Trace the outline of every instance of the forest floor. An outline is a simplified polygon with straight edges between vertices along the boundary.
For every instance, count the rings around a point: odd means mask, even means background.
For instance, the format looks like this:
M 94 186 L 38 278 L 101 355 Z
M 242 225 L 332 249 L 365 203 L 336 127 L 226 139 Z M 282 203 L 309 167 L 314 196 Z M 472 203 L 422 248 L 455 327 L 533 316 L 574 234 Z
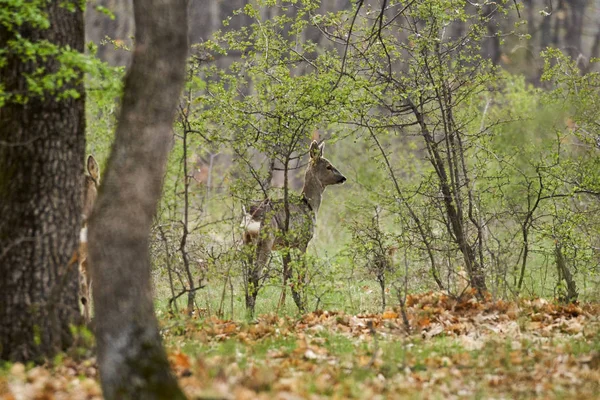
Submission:
M 396 309 L 379 314 L 351 315 L 340 312 L 314 312 L 298 318 L 262 315 L 253 323 L 225 321 L 215 317 L 191 318 L 173 317 L 163 321 L 163 333 L 170 361 L 182 387 L 190 399 L 396 399 L 443 399 L 466 398 L 489 399 L 541 398 L 546 399 L 600 399 L 600 304 L 560 305 L 541 299 L 513 302 L 479 302 L 473 296 L 458 301 L 437 292 L 408 297 L 406 311 L 411 333 Z M 80 356 L 76 358 L 64 356 L 45 366 L 5 365 L 0 371 L 0 399 L 82 399 L 101 398 L 95 358 Z

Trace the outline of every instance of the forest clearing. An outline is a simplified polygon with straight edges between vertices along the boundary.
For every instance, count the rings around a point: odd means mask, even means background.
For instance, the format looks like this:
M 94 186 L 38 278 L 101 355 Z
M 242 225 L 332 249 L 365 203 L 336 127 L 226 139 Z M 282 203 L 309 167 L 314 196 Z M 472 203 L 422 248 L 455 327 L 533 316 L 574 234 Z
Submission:
M 8 0 L 0 9 L 0 399 L 283 399 L 600 398 L 600 22 L 600 0 L 465 1 L 461 0 L 230 0 L 32 1 Z

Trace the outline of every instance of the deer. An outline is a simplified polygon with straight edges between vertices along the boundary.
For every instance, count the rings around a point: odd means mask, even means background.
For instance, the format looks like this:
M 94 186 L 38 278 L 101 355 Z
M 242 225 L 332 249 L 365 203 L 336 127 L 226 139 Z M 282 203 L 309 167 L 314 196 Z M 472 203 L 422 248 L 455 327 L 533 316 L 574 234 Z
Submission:
M 323 156 L 324 142 L 319 145 L 317 141 L 313 140 L 309 148 L 310 159 L 305 174 L 304 184 L 300 197 L 290 196 L 287 203 L 282 199 L 273 201 L 266 199 L 259 204 L 251 206 L 247 212 L 245 208 L 242 224 L 244 231 L 242 237 L 244 245 L 252 245 L 256 246 L 253 271 L 248 276 L 249 296 L 246 300 L 249 307 L 253 311 L 261 275 L 269 260 L 272 250 L 280 248 L 297 249 L 303 258 L 305 254 L 309 243 L 313 237 L 318 211 L 321 205 L 323 194 L 327 186 L 341 184 L 348 180 Z M 301 312 L 305 312 L 305 305 L 300 292 L 305 280 L 305 270 L 298 271 L 298 285 L 291 285 L 292 293 L 295 303 Z M 287 280 L 292 277 L 292 267 L 287 261 L 284 254 L 283 289 L 280 305 L 285 299 L 285 290 Z
M 74 257 L 78 263 L 79 271 L 79 296 L 83 311 L 83 316 L 86 323 L 91 322 L 90 305 L 91 279 L 88 268 L 88 252 L 87 241 L 88 221 L 94 206 L 98 193 L 98 189 L 100 182 L 100 176 L 98 163 L 92 155 L 89 155 L 87 161 L 87 174 L 83 175 L 82 214 L 82 225 L 80 231 L 80 237 L 79 246 Z

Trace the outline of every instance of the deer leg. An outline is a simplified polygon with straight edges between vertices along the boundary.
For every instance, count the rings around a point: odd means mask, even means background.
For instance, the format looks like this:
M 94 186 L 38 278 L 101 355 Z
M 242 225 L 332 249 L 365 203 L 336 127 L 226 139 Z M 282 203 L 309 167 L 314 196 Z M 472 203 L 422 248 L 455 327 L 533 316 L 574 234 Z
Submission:
M 291 258 L 289 252 L 288 248 L 287 251 L 283 254 L 282 258 L 283 268 L 283 274 L 282 291 L 279 302 L 277 308 L 277 312 L 285 306 L 286 295 L 287 287 L 287 281 L 291 278 L 292 274 Z
M 299 257 L 299 267 L 297 271 L 297 279 L 295 283 L 291 286 L 292 296 L 296 305 L 301 313 L 306 313 L 306 301 L 305 297 L 306 295 L 305 291 L 306 281 L 306 264 L 304 255 L 303 251 Z M 292 274 L 291 266 L 290 265 L 290 278 Z
M 254 271 L 256 268 L 254 255 L 256 251 L 256 246 L 251 242 L 247 242 L 243 248 L 244 253 L 243 255 L 243 259 L 246 282 L 245 298 L 247 313 L 250 318 L 253 316 L 255 304 L 255 296 L 253 296 L 253 289 L 255 284 L 256 278 Z
M 255 263 L 249 265 L 248 280 L 248 287 L 246 297 L 246 308 L 252 318 L 254 315 L 256 300 L 260 287 L 260 283 L 265 273 L 265 269 L 267 266 L 275 239 L 274 235 L 268 233 L 263 237 L 259 238 L 256 250 Z
M 80 261 L 79 267 L 80 277 L 80 301 L 82 305 L 83 309 L 83 313 L 84 319 L 86 323 L 90 322 L 90 306 L 89 302 L 90 296 L 90 285 L 88 273 L 87 268 L 87 259 L 82 260 L 84 261 Z

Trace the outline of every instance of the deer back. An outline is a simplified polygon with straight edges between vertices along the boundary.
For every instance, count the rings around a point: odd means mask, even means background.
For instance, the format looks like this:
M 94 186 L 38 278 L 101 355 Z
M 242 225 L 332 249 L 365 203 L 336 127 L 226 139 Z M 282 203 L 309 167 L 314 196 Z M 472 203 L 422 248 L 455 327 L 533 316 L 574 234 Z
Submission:
M 290 195 L 287 210 L 283 199 L 272 201 L 268 199 L 249 207 L 249 213 L 244 207 L 244 215 L 241 226 L 244 230 L 243 239 L 244 244 L 256 243 L 262 234 L 269 235 L 269 243 L 274 243 L 274 247 L 286 246 L 298 248 L 304 251 L 313 236 L 316 216 L 320 206 L 323 192 L 327 186 L 344 183 L 347 179 L 323 155 L 324 142 L 320 145 L 314 140 L 309 147 L 310 160 L 305 175 L 305 181 L 301 197 Z
M 289 218 L 287 222 L 287 234 L 285 240 L 283 234 L 286 230 L 286 210 L 284 200 L 278 200 L 271 203 L 271 208 L 265 215 L 263 225 L 267 229 L 275 234 L 275 247 L 282 247 L 287 240 L 288 247 L 298 248 L 304 252 L 308 244 L 314 235 L 315 219 L 315 214 L 308 203 L 302 197 L 290 196 L 288 204 Z

